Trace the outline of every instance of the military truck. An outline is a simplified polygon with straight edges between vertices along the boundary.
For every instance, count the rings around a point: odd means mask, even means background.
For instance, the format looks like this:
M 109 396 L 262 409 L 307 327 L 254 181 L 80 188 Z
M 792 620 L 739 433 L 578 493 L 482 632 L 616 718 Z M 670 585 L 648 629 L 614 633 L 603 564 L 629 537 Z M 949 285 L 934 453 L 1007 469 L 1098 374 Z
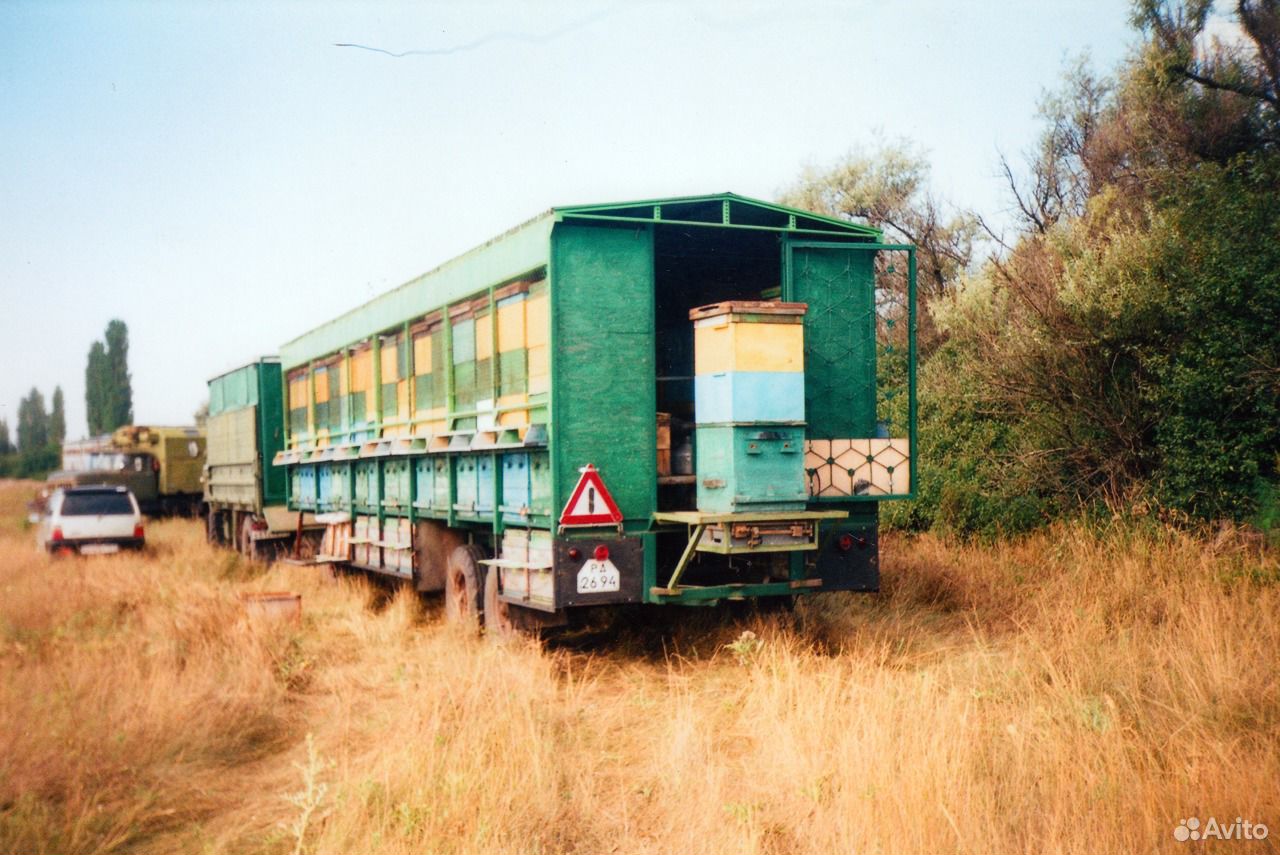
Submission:
M 205 457 L 205 433 L 195 426 L 148 426 L 132 425 L 119 428 L 111 435 L 70 443 L 64 448 L 62 469 L 48 476 L 49 488 L 95 485 L 124 486 L 133 492 L 143 513 L 153 516 L 196 516 L 201 512 L 203 497 L 200 479 Z

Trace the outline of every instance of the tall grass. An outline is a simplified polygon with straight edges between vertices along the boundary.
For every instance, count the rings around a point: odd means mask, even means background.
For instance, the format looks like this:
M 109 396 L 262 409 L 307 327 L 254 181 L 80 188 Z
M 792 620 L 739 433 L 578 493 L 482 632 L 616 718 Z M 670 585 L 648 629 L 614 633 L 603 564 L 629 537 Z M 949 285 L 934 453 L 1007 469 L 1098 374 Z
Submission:
M 1280 603 L 1276 559 L 1230 536 L 1211 544 L 1165 530 L 1093 532 L 1071 524 L 996 547 L 962 546 L 927 537 L 885 543 L 885 592 L 875 597 L 825 595 L 802 603 L 793 614 L 730 618 L 719 612 L 642 613 L 609 637 L 584 645 L 492 644 L 451 631 L 434 602 L 302 568 L 262 569 L 208 548 L 191 522 L 152 523 L 149 556 L 50 562 L 12 527 L 0 539 L 0 851 L 504 852 L 1168 851 L 1181 818 L 1249 819 L 1280 827 Z M 284 588 L 302 592 L 305 617 L 300 625 L 251 623 L 237 606 L 238 591 Z M 1223 845 L 1275 852 L 1280 829 L 1266 841 Z M 7 513 L 21 487 L 0 488 L 0 512 Z

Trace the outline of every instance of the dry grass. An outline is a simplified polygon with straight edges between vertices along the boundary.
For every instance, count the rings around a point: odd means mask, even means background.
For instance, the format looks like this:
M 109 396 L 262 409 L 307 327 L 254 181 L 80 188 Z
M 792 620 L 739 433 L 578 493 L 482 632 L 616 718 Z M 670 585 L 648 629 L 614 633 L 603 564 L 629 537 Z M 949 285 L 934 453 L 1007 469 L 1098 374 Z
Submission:
M 719 612 L 652 613 L 587 649 L 490 644 L 449 631 L 434 603 L 291 567 L 265 571 L 204 546 L 198 526 L 184 521 L 152 524 L 149 556 L 51 562 L 34 553 L 28 535 L 5 520 L 0 537 L 0 851 L 533 852 L 1170 851 L 1173 826 L 1184 816 L 1244 817 L 1280 828 L 1280 598 L 1276 559 L 1227 536 L 1212 546 L 1168 531 L 1096 533 L 1071 525 L 999 548 L 962 547 L 926 537 L 886 544 L 886 593 L 874 598 L 831 595 L 805 604 L 792 616 L 728 618 Z M 283 588 L 303 592 L 305 617 L 301 626 L 253 624 L 238 609 L 236 592 Z M 18 516 L 25 486 L 0 484 L 0 519 Z M 1263 842 L 1222 842 L 1217 848 L 1276 852 L 1280 830 Z M 758 637 L 729 647 L 744 629 Z

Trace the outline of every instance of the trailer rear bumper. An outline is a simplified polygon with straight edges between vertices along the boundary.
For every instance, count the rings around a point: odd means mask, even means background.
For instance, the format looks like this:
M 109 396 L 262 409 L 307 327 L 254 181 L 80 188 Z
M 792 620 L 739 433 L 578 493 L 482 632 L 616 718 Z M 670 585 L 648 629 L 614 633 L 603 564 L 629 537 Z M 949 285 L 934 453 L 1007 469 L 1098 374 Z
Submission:
M 764 597 L 790 596 L 827 590 L 875 590 L 878 584 L 874 555 L 874 523 L 851 522 L 844 510 L 796 510 L 788 511 L 736 513 L 664 512 L 653 515 L 658 526 L 684 525 L 689 533 L 681 556 L 669 573 L 661 572 L 646 592 L 648 602 L 667 604 L 703 604 L 724 599 L 735 600 Z M 776 554 L 779 560 L 788 561 L 787 578 L 767 578 L 762 581 L 690 584 L 684 574 L 699 553 L 746 559 Z

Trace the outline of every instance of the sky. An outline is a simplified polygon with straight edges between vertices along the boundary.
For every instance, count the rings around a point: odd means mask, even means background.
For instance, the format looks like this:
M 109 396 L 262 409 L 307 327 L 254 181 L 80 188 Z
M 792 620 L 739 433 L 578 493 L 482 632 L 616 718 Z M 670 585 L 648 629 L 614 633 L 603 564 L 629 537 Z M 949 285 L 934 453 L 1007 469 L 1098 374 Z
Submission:
M 269 353 L 294 337 L 555 205 L 722 192 L 774 199 L 807 164 L 823 165 L 879 139 L 906 139 L 920 147 L 932 165 L 931 187 L 944 199 L 998 221 L 1008 206 L 997 158 L 1029 151 L 1039 132 L 1036 104 L 1070 59 L 1087 50 L 1099 70 L 1112 69 L 1135 44 L 1127 2 L 886 2 L 878 0 L 757 4 L 740 0 L 606 2 L 352 3 L 26 3 L 0 1 L 0 418 L 15 427 L 18 402 L 33 385 L 49 399 L 56 384 L 65 390 L 69 439 L 85 436 L 84 375 L 87 352 L 113 317 L 127 321 L 136 423 L 190 424 L 211 377 Z

